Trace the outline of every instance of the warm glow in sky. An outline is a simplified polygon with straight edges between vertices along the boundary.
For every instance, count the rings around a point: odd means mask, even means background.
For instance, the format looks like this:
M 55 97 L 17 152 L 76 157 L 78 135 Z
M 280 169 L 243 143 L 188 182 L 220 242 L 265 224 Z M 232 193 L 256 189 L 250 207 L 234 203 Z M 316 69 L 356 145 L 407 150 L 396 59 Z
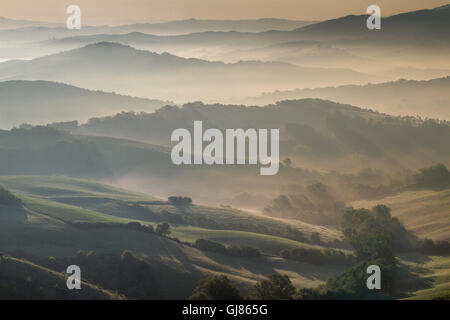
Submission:
M 68 5 L 75 4 L 80 6 L 82 11 L 82 19 L 85 24 L 117 24 L 131 22 L 139 22 L 153 18 L 166 20 L 175 19 L 197 18 L 202 19 L 235 19 L 271 17 L 304 20 L 323 20 L 350 14 L 364 14 L 369 5 L 376 4 L 381 7 L 383 17 L 402 12 L 435 7 L 447 4 L 450 0 L 0 0 L 0 16 L 17 19 L 38 20 L 64 23 L 66 18 L 65 9 Z

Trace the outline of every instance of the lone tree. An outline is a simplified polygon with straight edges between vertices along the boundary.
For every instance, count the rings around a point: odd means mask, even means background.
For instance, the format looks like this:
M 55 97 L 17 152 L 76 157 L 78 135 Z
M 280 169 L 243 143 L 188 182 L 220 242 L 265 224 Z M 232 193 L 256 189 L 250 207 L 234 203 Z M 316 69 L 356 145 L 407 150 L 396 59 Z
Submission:
M 291 300 L 296 292 L 296 288 L 292 284 L 288 276 L 286 275 L 282 275 L 277 273 L 273 273 L 265 280 L 259 281 L 255 286 L 253 290 L 249 295 L 249 298 L 255 300 Z
M 156 230 L 155 232 L 159 235 L 163 236 L 167 236 L 171 233 L 170 229 L 170 225 L 166 222 L 164 222 L 157 225 Z
M 174 206 L 179 206 L 183 207 L 184 206 L 188 206 L 192 205 L 192 200 L 190 197 L 172 196 L 168 198 L 168 201 Z
M 189 298 L 191 300 L 241 300 L 242 298 L 238 290 L 232 282 L 226 276 L 220 275 L 206 278 L 201 280 L 200 281 Z
M 317 244 L 319 244 L 321 242 L 320 235 L 318 232 L 312 232 L 310 238 L 312 243 Z

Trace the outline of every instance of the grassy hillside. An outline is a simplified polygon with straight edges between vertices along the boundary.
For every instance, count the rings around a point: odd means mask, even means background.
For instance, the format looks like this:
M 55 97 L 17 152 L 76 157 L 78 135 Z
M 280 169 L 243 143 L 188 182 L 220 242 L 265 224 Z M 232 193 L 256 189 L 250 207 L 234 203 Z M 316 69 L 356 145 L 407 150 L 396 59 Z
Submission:
M 351 204 L 355 207 L 359 207 L 370 208 L 377 204 L 383 203 L 392 209 L 392 215 L 398 218 L 404 224 L 407 229 L 412 231 L 421 237 L 431 238 L 437 240 L 450 240 L 450 190 L 437 191 L 429 190 L 421 190 L 419 191 L 406 191 L 393 196 L 386 197 L 382 199 L 367 201 L 356 201 Z
M 23 202 L 23 208 L 0 207 L 0 250 L 6 252 L 21 252 L 41 257 L 55 256 L 57 259 L 72 256 L 79 250 L 91 251 L 119 255 L 125 250 L 131 250 L 138 253 L 162 270 L 168 270 L 164 282 L 158 285 L 162 297 L 172 297 L 185 298 L 199 279 L 212 274 L 226 274 L 237 282 L 244 291 L 264 276 L 276 271 L 289 274 L 297 286 L 314 286 L 324 282 L 327 278 L 343 270 L 338 266 L 315 266 L 301 262 L 289 261 L 273 256 L 265 256 L 258 258 L 242 258 L 198 250 L 169 239 L 153 234 L 106 224 L 95 229 L 85 229 L 72 224 L 76 222 L 91 223 L 95 222 L 127 224 L 132 221 L 155 226 L 157 222 L 152 221 L 153 216 L 140 219 L 131 208 L 124 205 L 142 202 L 155 204 L 146 204 L 155 212 L 168 210 L 175 211 L 180 210 L 153 198 L 82 180 L 59 177 L 41 177 L 11 176 L 0 178 L 0 183 L 16 194 Z M 277 255 L 282 249 L 299 247 L 316 248 L 320 247 L 280 237 L 249 232 L 203 228 L 173 223 L 171 227 L 172 235 L 183 241 L 193 242 L 200 238 L 210 239 L 225 244 L 243 244 L 255 247 L 268 254 Z M 242 224 L 251 222 L 251 216 L 239 216 L 240 211 L 228 209 L 216 209 L 209 207 L 199 207 L 198 216 L 208 216 L 213 221 L 216 212 L 220 220 L 235 215 L 232 219 Z M 268 228 L 271 228 L 271 220 L 255 219 L 261 223 L 266 222 Z M 188 210 L 196 211 L 195 206 Z
M 53 271 L 49 269 L 35 264 L 23 259 L 19 259 L 8 256 L 4 256 L 0 258 L 0 300 L 5 299 L 61 299 L 104 300 L 109 300 L 124 299 L 119 294 L 103 289 L 88 282 L 82 280 L 82 290 L 67 290 L 66 283 L 67 275 Z
M 60 83 L 44 81 L 6 81 L 0 83 L 0 95 L 2 99 L 0 102 L 0 106 L 3 116 L 0 122 L 0 128 L 10 128 L 14 126 L 18 126 L 24 123 L 30 123 L 34 125 L 52 122 L 73 121 L 71 120 L 85 121 L 91 117 L 131 110 L 138 112 L 142 111 L 151 112 L 160 107 L 173 103 L 166 101 L 154 100 L 138 98 L 99 91 L 92 91 L 67 85 Z
M 307 238 L 312 231 L 319 232 L 323 241 L 332 241 L 341 237 L 339 230 L 322 227 L 311 226 L 312 230 L 301 224 L 296 225 L 268 217 L 258 216 L 239 210 L 228 207 L 211 207 L 199 205 L 194 205 L 188 208 L 175 207 L 169 203 L 148 195 L 131 192 L 125 190 L 86 180 L 68 178 L 60 176 L 2 176 L 0 180 L 0 184 L 20 196 L 28 209 L 68 222 L 128 222 L 132 220 L 138 220 L 146 223 L 167 221 L 173 224 L 178 231 L 179 239 L 194 240 L 209 232 L 214 239 L 214 234 L 219 233 L 223 230 L 230 230 L 239 231 L 248 238 L 255 237 L 263 242 L 267 242 L 266 238 L 257 234 L 273 235 L 277 238 L 283 237 L 293 239 L 292 230 L 299 229 Z M 197 228 L 185 228 L 190 225 Z M 138 208 L 132 206 L 138 204 Z
M 103 178 L 107 177 L 112 179 L 130 171 L 140 169 L 149 173 L 166 174 L 172 166 L 167 148 L 126 140 L 110 138 L 77 136 L 49 127 L 35 127 L 29 130 L 21 129 L 14 129 L 10 131 L 0 131 L 0 151 L 3 155 L 0 159 L 0 175 L 56 175 L 60 174 L 75 177 Z
M 284 259 L 277 256 L 282 249 L 301 248 L 314 248 L 323 249 L 323 247 L 272 235 L 238 230 L 231 228 L 248 223 L 262 224 L 269 228 L 277 227 L 274 220 L 246 214 L 241 211 L 228 208 L 203 207 L 194 205 L 190 209 L 173 207 L 169 203 L 147 196 L 83 180 L 60 177 L 10 176 L 0 178 L 0 183 L 18 196 L 23 202 L 23 208 L 0 207 L 0 251 L 11 253 L 18 252 L 44 259 L 53 256 L 60 261 L 74 256 L 78 250 L 92 251 L 98 254 L 112 254 L 118 256 L 126 249 L 135 252 L 149 265 L 156 280 L 153 293 L 162 298 L 187 298 L 197 281 L 209 275 L 225 274 L 236 283 L 244 293 L 261 278 L 275 272 L 288 274 L 296 287 L 315 287 L 345 270 L 346 266 L 330 265 L 316 265 Z M 191 243 L 200 238 L 212 240 L 225 244 L 242 244 L 254 247 L 269 255 L 256 258 L 235 257 L 207 251 L 201 251 L 195 248 L 155 234 L 119 227 L 108 223 L 126 224 L 131 221 L 137 221 L 144 225 L 155 225 L 159 222 L 153 219 L 163 212 L 192 219 L 207 218 L 220 224 L 226 221 L 230 223 L 229 230 L 207 227 L 194 226 L 187 223 L 171 223 L 171 236 Z M 425 287 L 414 286 L 409 292 L 420 297 L 431 294 L 441 297 L 448 288 L 447 261 L 431 257 L 435 263 L 418 264 L 420 260 L 402 259 L 406 267 L 409 262 L 412 267 L 431 271 Z M 81 228 L 73 222 L 94 223 L 106 223 L 96 228 Z M 137 202 L 148 211 L 132 211 Z
M 53 198 L 64 197 L 92 197 L 118 199 L 126 201 L 158 200 L 147 195 L 136 193 L 87 180 L 69 178 L 62 176 L 2 176 L 0 179 L 0 184 L 6 186 L 7 188 L 25 195 L 30 195 Z
M 416 275 L 420 281 L 424 284 L 421 289 L 420 287 L 411 291 L 410 296 L 406 299 L 422 300 L 450 299 L 450 256 L 445 257 L 414 255 L 401 255 L 401 261 L 402 265 L 409 269 L 412 273 Z

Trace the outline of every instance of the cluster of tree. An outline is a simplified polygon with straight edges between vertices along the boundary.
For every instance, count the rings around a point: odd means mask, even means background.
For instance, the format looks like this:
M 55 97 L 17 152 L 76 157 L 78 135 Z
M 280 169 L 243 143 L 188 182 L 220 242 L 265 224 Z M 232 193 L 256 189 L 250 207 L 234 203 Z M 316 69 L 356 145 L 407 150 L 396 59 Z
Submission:
M 166 236 L 170 235 L 171 231 L 170 230 L 170 226 L 167 222 L 163 222 L 163 223 L 158 224 L 155 231 L 156 233 L 157 234 L 161 236 Z
M 224 275 L 210 277 L 200 280 L 198 284 L 189 298 L 191 300 L 241 300 L 242 297 L 239 291 L 233 283 Z
M 7 190 L 0 186 L 0 205 L 9 206 L 20 206 L 23 204 L 22 203 L 21 199 L 18 198 Z
M 320 286 L 316 288 L 302 288 L 298 290 L 295 298 L 303 300 L 332 299 L 387 299 L 397 296 L 396 280 L 398 275 L 398 269 L 394 262 L 384 259 L 375 259 L 358 264 L 337 277 L 333 277 L 327 280 L 326 284 Z M 381 279 L 381 290 L 369 290 L 366 284 L 368 276 L 366 268 L 371 265 L 376 265 L 380 267 L 382 276 Z
M 317 249 L 297 248 L 291 249 L 285 249 L 280 252 L 280 255 L 285 259 L 295 260 L 297 261 L 321 265 L 321 264 L 342 265 L 352 265 L 355 261 L 355 257 L 352 255 L 347 255 L 342 252 L 343 251 L 331 249 L 321 250 Z
M 411 176 L 409 180 L 412 187 L 421 188 L 445 188 L 450 187 L 450 173 L 448 169 L 445 165 L 441 164 L 436 164 L 438 165 L 423 168 L 419 170 L 419 172 Z
M 155 233 L 154 229 L 152 225 L 143 225 L 138 222 L 130 222 L 126 224 L 125 223 L 105 222 L 66 222 L 78 228 L 86 230 L 90 230 L 102 228 L 118 228 L 138 231 L 144 232 Z
M 180 214 L 170 212 L 167 210 L 162 210 L 159 212 L 155 212 L 151 210 L 143 205 L 136 203 L 127 204 L 127 210 L 133 212 L 135 219 L 142 220 L 150 220 L 156 222 L 165 222 L 181 224 L 185 223 L 183 216 Z
M 292 284 L 288 276 L 275 273 L 268 276 L 268 278 L 258 281 L 251 291 L 248 294 L 244 299 L 254 300 L 289 300 L 293 299 L 296 293 L 296 289 Z M 189 299 L 194 300 L 240 300 L 244 298 L 237 288 L 234 283 L 230 281 L 228 277 L 222 275 L 220 276 L 214 276 L 203 279 L 197 285 Z
M 358 210 L 348 209 L 342 217 L 342 226 L 345 237 L 353 246 L 359 263 L 339 276 L 329 279 L 326 284 L 313 289 L 305 288 L 298 291 L 297 299 L 381 299 L 397 297 L 401 294 L 401 280 L 403 271 L 398 267 L 394 254 L 395 251 L 410 251 L 417 250 L 427 254 L 448 254 L 450 250 L 450 243 L 446 241 L 435 242 L 429 239 L 425 239 L 420 241 L 405 230 L 404 226 L 396 219 L 391 217 L 389 208 L 383 205 L 378 205 L 370 210 L 362 209 Z M 377 265 L 381 270 L 381 290 L 368 290 L 366 284 L 367 276 L 367 267 L 371 265 Z
M 354 248 L 358 264 L 336 277 L 330 278 L 325 284 L 315 288 L 301 288 L 296 295 L 296 299 L 382 299 L 394 297 L 399 293 L 396 284 L 399 272 L 393 250 L 409 250 L 413 248 L 415 238 L 411 236 L 397 219 L 391 217 L 389 208 L 383 205 L 379 205 L 370 210 L 362 209 L 356 210 L 351 208 L 346 210 L 342 218 L 342 227 L 345 238 Z M 371 265 L 376 265 L 380 267 L 382 273 L 380 290 L 369 290 L 366 285 L 367 277 L 367 268 Z
M 174 196 L 170 196 L 172 197 L 168 197 L 168 200 L 173 206 L 178 207 L 186 207 L 192 205 L 192 200 L 190 197 Z
M 448 241 L 436 241 L 436 242 L 431 239 L 421 239 L 418 245 L 417 250 L 422 253 L 426 254 L 435 255 L 446 255 L 450 254 L 450 242 Z
M 304 99 L 280 101 L 266 108 L 260 107 L 245 108 L 241 106 L 221 105 L 205 105 L 201 103 L 189 103 L 180 108 L 167 106 L 152 114 L 120 114 L 113 117 L 89 120 L 87 124 L 80 127 L 80 132 L 101 135 L 113 135 L 118 137 L 149 142 L 162 145 L 166 143 L 165 137 L 170 135 L 173 130 L 201 117 L 207 118 L 211 127 L 217 128 L 248 127 L 256 121 L 262 126 L 284 128 L 286 134 L 281 142 L 285 155 L 294 158 L 299 155 L 317 159 L 344 159 L 349 162 L 348 167 L 357 162 L 345 156 L 352 154 L 359 155 L 363 160 L 368 159 L 379 163 L 388 158 L 391 166 L 401 166 L 402 161 L 407 160 L 409 154 L 416 152 L 416 158 L 423 161 L 435 158 L 448 159 L 450 152 L 447 147 L 450 134 L 449 123 L 403 117 L 393 117 L 346 105 L 320 100 Z M 427 150 L 426 155 L 417 154 L 417 150 Z M 217 113 L 218 107 L 223 112 Z
M 225 246 L 220 243 L 209 240 L 203 239 L 197 239 L 194 246 L 200 250 L 208 251 L 234 256 L 245 257 L 249 258 L 258 257 L 261 255 L 260 251 L 256 248 L 248 246 L 242 245 L 235 245 Z
M 417 242 L 417 238 L 407 231 L 397 218 L 392 218 L 389 207 L 382 205 L 378 205 L 369 210 L 348 208 L 344 213 L 341 224 L 345 238 L 355 249 L 356 255 L 359 261 L 381 258 L 393 259 L 393 251 L 400 252 L 409 252 L 413 251 Z
M 391 217 L 389 208 L 383 205 L 378 205 L 370 210 L 362 209 L 347 209 L 342 218 L 342 228 L 346 239 L 354 248 L 356 257 L 343 257 L 343 255 L 328 249 L 328 255 L 324 254 L 317 250 L 296 249 L 283 251 L 282 255 L 288 258 L 298 257 L 299 261 L 316 262 L 324 262 L 324 256 L 335 261 L 346 261 L 357 264 L 338 276 L 330 278 L 325 284 L 315 288 L 302 288 L 296 291 L 287 276 L 275 274 L 257 284 L 246 298 L 253 299 L 382 299 L 400 297 L 402 272 L 399 268 L 393 252 L 397 250 L 415 250 L 417 246 L 417 239 L 407 232 L 401 223 L 396 219 Z M 428 253 L 438 253 L 443 254 L 448 253 L 449 243 L 445 241 L 435 242 L 426 238 L 419 243 L 419 250 Z M 380 290 L 369 290 L 366 283 L 368 278 L 367 269 L 371 264 L 380 267 L 382 273 Z
M 316 183 L 305 186 L 307 187 L 299 189 L 295 194 L 285 195 L 281 195 L 271 201 L 264 209 L 264 213 L 271 216 L 299 219 L 306 222 L 318 224 L 337 224 L 340 216 L 340 214 L 345 207 L 345 203 L 339 200 L 329 192 L 328 187 L 322 183 Z
M 248 299 L 257 300 L 291 300 L 296 292 L 296 289 L 291 282 L 288 276 L 276 273 L 269 275 L 267 279 L 261 280 L 255 285 L 252 291 L 251 290 L 248 296 Z
M 291 170 L 302 171 L 302 177 L 301 182 L 284 186 L 285 193 L 270 201 L 264 209 L 265 214 L 300 219 L 304 221 L 320 224 L 339 224 L 345 202 L 363 199 L 376 199 L 410 189 L 423 189 L 430 188 L 441 189 L 450 187 L 450 172 L 444 164 L 438 164 L 433 166 L 421 168 L 417 171 L 403 170 L 394 171 L 387 173 L 379 169 L 365 168 L 353 173 L 341 173 L 334 171 L 323 173 L 315 171 L 305 172 L 299 168 L 291 168 Z M 310 181 L 316 181 L 312 185 Z
M 108 228 L 112 227 L 131 230 L 142 232 L 153 233 L 157 235 L 167 237 L 171 233 L 170 229 L 170 225 L 166 222 L 161 223 L 157 224 L 156 229 L 151 225 L 143 225 L 139 222 L 130 222 L 126 224 L 122 223 L 104 222 L 72 222 L 71 224 L 76 227 L 87 230 L 102 228 Z

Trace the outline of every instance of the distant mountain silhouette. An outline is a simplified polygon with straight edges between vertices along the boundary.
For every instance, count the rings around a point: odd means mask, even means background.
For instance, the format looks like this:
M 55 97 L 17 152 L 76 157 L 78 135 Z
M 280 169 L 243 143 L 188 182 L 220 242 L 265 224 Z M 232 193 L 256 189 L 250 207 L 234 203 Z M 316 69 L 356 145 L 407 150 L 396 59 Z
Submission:
M 116 43 L 102 42 L 76 49 L 27 61 L 0 64 L 0 79 L 5 80 L 23 79 L 28 80 L 47 80 L 68 83 L 81 87 L 111 91 L 137 96 L 162 99 L 200 100 L 233 96 L 247 96 L 252 92 L 260 92 L 269 88 L 292 87 L 316 86 L 324 83 L 330 85 L 341 83 L 364 83 L 375 78 L 348 69 L 316 68 L 300 67 L 286 63 L 274 62 L 243 61 L 232 64 L 195 59 L 188 59 L 165 53 L 160 54 L 136 49 Z
M 366 28 L 366 21 L 369 15 L 350 15 L 335 19 L 329 20 L 306 26 L 293 31 L 302 37 L 313 37 L 316 39 L 327 39 L 342 40 L 354 37 L 359 37 L 363 36 L 373 38 L 396 39 L 399 41 L 407 39 L 408 41 L 419 38 L 422 39 L 428 37 L 434 39 L 442 37 L 448 43 L 450 40 L 447 33 L 450 28 L 450 5 L 439 7 L 439 8 L 415 11 L 403 13 L 387 17 L 382 17 L 382 25 L 380 31 L 373 31 Z
M 137 32 L 158 35 L 176 35 L 214 31 L 229 32 L 227 31 L 250 32 L 262 32 L 273 30 L 287 31 L 296 29 L 317 22 L 315 21 L 302 21 L 270 18 L 250 20 L 208 20 L 190 19 L 151 23 L 128 24 L 116 26 L 84 26 L 79 30 L 69 30 L 62 24 L 42 22 L 16 20 L 0 17 L 0 40 L 25 40 L 29 39 L 40 40 L 45 40 L 54 37 L 70 37 L 74 35 L 117 34 L 121 34 Z M 27 28 L 21 30 L 18 28 Z
M 291 30 L 305 26 L 317 22 L 315 21 L 303 21 L 282 19 L 266 18 L 261 19 L 249 20 L 213 20 L 191 19 L 179 20 L 156 23 L 150 23 L 134 24 L 112 27 L 110 28 L 112 32 L 117 31 L 125 32 L 128 31 L 138 31 L 142 32 L 162 35 L 181 34 L 209 31 L 229 31 L 252 32 L 262 32 L 272 30 Z
M 243 45 L 250 43 L 267 45 L 285 42 L 293 42 L 306 39 L 315 40 L 332 40 L 336 43 L 345 40 L 353 40 L 369 37 L 365 40 L 380 39 L 402 41 L 411 41 L 411 39 L 432 40 L 443 38 L 446 43 L 450 41 L 447 31 L 450 27 L 450 6 L 445 6 L 434 9 L 413 11 L 382 18 L 382 29 L 378 31 L 369 30 L 366 26 L 368 15 L 350 15 L 338 18 L 310 24 L 293 30 L 274 29 L 269 31 L 253 33 L 239 31 L 238 28 L 228 32 L 212 32 L 224 30 L 209 29 L 205 32 L 196 32 L 175 36 L 154 36 L 142 34 L 136 35 L 130 27 L 117 27 L 117 33 L 110 41 L 119 41 L 124 39 L 123 31 L 128 30 L 133 33 L 125 38 L 131 38 L 135 37 L 134 41 L 140 40 L 142 44 L 146 41 L 154 41 L 159 44 L 170 44 L 213 43 L 221 41 L 229 44 L 242 42 Z M 104 34 L 98 34 L 90 38 L 88 36 L 72 37 L 66 40 L 57 40 L 56 43 L 75 42 L 87 44 L 93 41 L 108 41 L 107 35 L 111 32 L 104 32 Z M 140 33 L 152 33 L 147 30 L 140 30 Z
M 61 24 L 52 23 L 48 22 L 35 21 L 21 20 L 11 19 L 4 17 L 0 16 L 0 30 L 15 29 L 19 28 L 34 27 L 43 27 L 52 28 L 54 27 L 61 26 Z

